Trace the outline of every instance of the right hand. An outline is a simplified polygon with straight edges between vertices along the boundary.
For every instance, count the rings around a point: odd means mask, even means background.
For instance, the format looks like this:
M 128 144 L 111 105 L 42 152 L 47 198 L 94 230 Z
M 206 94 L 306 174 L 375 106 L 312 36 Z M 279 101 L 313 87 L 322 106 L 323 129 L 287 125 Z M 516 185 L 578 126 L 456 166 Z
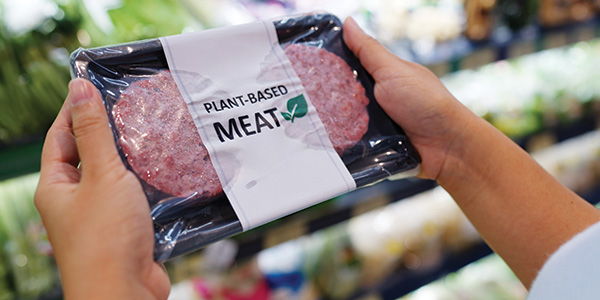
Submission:
M 530 286 L 546 259 L 564 243 L 583 230 L 600 221 L 600 212 L 593 206 L 561 184 L 532 159 L 530 155 L 489 123 L 476 115 L 454 98 L 435 75 L 424 67 L 398 58 L 373 38 L 365 34 L 352 19 L 346 19 L 343 34 L 346 43 L 375 81 L 374 94 L 379 104 L 397 124 L 401 126 L 422 157 L 420 178 L 435 179 L 452 197 L 491 248 L 505 260 L 526 287 Z
M 380 105 L 394 121 L 402 127 L 422 157 L 421 172 L 418 177 L 437 180 L 441 173 L 448 155 L 452 155 L 451 150 L 461 146 L 457 142 L 461 140 L 460 136 L 469 136 L 468 130 L 470 122 L 476 122 L 485 123 L 455 99 L 438 78 L 433 73 L 423 66 L 403 60 L 392 53 L 376 40 L 363 32 L 351 17 L 344 22 L 343 39 L 350 49 L 358 58 L 369 74 L 373 76 L 375 83 L 374 91 L 375 97 Z

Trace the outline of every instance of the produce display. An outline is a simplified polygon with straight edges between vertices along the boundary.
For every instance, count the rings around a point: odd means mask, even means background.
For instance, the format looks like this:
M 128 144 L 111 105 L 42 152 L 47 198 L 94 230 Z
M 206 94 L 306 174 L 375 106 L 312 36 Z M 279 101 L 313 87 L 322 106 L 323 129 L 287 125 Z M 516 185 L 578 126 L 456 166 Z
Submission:
M 201 28 L 201 24 L 190 16 L 177 0 L 161 1 L 138 1 L 124 0 L 105 7 L 101 6 L 104 1 L 96 3 L 80 0 L 2 0 L 0 4 L 0 41 L 0 105 L 0 146 L 22 143 L 35 139 L 41 139 L 57 114 L 67 94 L 67 84 L 71 78 L 68 66 L 70 53 L 81 46 L 95 46 L 111 43 L 117 43 L 179 33 L 186 29 Z
M 597 79 L 597 71 L 600 66 L 600 58 L 597 54 L 600 49 L 600 41 L 594 40 L 563 47 L 546 50 L 514 59 L 496 62 L 475 70 L 462 70 L 445 76 L 441 79 L 455 97 L 477 114 L 481 116 L 510 137 L 517 138 L 536 133 L 548 128 L 554 128 L 587 117 L 597 116 L 600 93 L 600 87 L 594 83 Z
M 399 300 L 428 300 L 432 299 L 443 300 L 522 300 L 527 298 L 527 291 L 514 274 L 501 258 L 495 255 L 490 256 L 470 264 L 460 270 L 421 288 L 409 294 L 398 299 Z
M 404 1 L 381 0 L 377 1 L 365 1 L 365 6 L 371 10 L 370 19 L 375 35 L 385 43 L 392 44 L 402 40 L 413 42 L 413 49 L 417 51 L 431 51 L 435 44 L 450 41 L 461 36 L 466 16 L 464 6 L 464 1 L 457 0 L 443 1 Z
M 64 12 L 55 4 L 53 13 L 28 32 L 11 32 L 8 24 L 0 21 L 0 78 L 0 135 L 0 145 L 33 136 L 38 137 L 42 135 L 52 122 L 62 103 L 67 92 L 67 84 L 70 79 L 67 66 L 68 60 L 68 49 L 73 49 L 77 44 L 76 34 L 77 20 L 64 16 Z M 5 15 L 12 12 L 5 10 L 5 2 L 0 2 L 0 15 Z
M 36 299 L 58 286 L 58 272 L 50 255 L 51 250 L 39 216 L 33 204 L 33 197 L 39 174 L 33 174 L 0 182 L 0 299 L 20 299 L 31 300 Z
M 464 6 L 464 1 L 458 0 L 424 0 L 404 1 L 382 0 L 369 1 L 363 0 L 343 1 L 339 0 L 327 1 L 305 0 L 261 1 L 254 1 L 242 0 L 241 3 L 245 6 L 250 14 L 256 18 L 261 18 L 278 16 L 300 12 L 320 10 L 328 11 L 342 18 L 352 16 L 368 28 L 383 42 L 391 44 L 403 41 L 419 42 L 423 46 L 427 45 L 432 46 L 436 43 L 449 41 L 461 36 L 465 19 Z
M 419 0 L 405 1 L 383 0 L 324 1 L 306 0 L 281 0 L 277 1 L 259 0 L 239 0 L 254 18 L 274 17 L 297 12 L 320 10 L 332 12 L 342 18 L 352 16 L 370 33 L 376 37 L 398 55 L 406 59 L 417 61 L 423 64 L 432 65 L 461 59 L 480 49 L 501 47 L 513 39 L 517 43 L 521 38 L 530 39 L 544 39 L 544 30 L 588 22 L 598 17 L 598 4 L 593 1 L 567 0 L 549 0 L 545 1 L 531 0 L 522 1 L 518 0 Z
M 392 49 L 403 58 L 412 59 L 418 58 L 427 61 L 444 56 L 437 48 L 441 45 L 453 44 L 462 50 L 467 50 L 468 42 L 463 35 L 466 18 L 463 0 L 423 0 L 405 1 L 383 0 L 363 0 L 343 1 L 339 0 L 329 1 L 303 0 L 262 1 L 243 0 L 238 2 L 243 4 L 254 18 L 266 18 L 301 12 L 321 10 L 330 12 L 343 19 L 348 16 L 352 16 L 364 28 Z
M 9 279 L 9 272 L 7 263 L 5 261 L 3 253 L 5 251 L 0 251 L 0 300 L 9 300 L 14 298 L 14 292 L 10 286 Z M 0 244 L 3 244 L 7 242 L 7 237 L 3 234 L 0 233 Z

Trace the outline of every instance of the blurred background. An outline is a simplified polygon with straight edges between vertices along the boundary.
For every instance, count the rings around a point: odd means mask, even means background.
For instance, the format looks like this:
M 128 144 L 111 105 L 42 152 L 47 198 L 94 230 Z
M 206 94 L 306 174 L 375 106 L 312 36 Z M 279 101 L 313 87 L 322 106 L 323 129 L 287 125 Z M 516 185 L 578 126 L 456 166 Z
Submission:
M 597 129 L 600 115 L 600 64 L 599 23 L 600 1 L 596 0 L 281 0 L 145 0 L 0 0 L 0 300 L 25 299 L 62 299 L 59 278 L 46 235 L 32 201 L 38 177 L 40 153 L 44 136 L 67 94 L 69 54 L 79 47 L 88 48 L 249 22 L 255 20 L 318 10 L 329 11 L 342 19 L 350 15 L 400 57 L 423 64 L 436 73 L 459 100 L 516 141 L 558 179 L 594 204 L 600 200 L 600 134 Z M 450 196 L 433 182 L 413 179 L 383 182 L 328 201 L 167 263 L 173 286 L 170 299 L 407 299 L 525 299 L 526 291 L 502 261 L 492 253 L 454 203 Z

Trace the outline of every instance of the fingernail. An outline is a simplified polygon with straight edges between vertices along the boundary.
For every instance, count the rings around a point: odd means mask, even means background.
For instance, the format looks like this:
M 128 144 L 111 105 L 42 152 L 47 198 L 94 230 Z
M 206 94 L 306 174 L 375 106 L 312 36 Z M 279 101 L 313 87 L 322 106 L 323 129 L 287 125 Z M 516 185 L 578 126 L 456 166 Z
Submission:
M 71 102 L 72 106 L 80 105 L 90 101 L 93 97 L 95 92 L 88 83 L 81 79 L 74 79 L 69 84 L 69 95 Z

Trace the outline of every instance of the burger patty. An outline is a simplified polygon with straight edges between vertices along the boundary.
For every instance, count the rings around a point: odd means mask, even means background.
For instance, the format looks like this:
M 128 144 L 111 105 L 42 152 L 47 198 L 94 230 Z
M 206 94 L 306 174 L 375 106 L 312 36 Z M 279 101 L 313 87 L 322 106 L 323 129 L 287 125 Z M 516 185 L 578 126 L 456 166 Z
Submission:
M 147 79 L 135 81 L 122 93 L 113 108 L 112 113 L 116 129 L 119 134 L 118 142 L 129 164 L 135 173 L 147 183 L 164 192 L 176 196 L 186 197 L 192 195 L 196 192 L 201 196 L 214 196 L 221 192 L 222 188 L 216 172 L 208 156 L 208 151 L 202 142 L 186 105 L 169 71 L 161 71 Z
M 326 130 L 336 152 L 341 155 L 346 149 L 356 144 L 368 130 L 369 117 L 367 107 L 369 100 L 366 96 L 364 88 L 357 79 L 349 65 L 340 57 L 324 49 L 300 44 L 293 44 L 286 47 L 285 51 L 302 83 Z
M 165 70 L 145 79 L 135 81 L 122 93 L 112 109 L 112 114 L 118 135 L 118 143 L 130 166 L 140 178 L 157 189 L 174 196 L 187 197 L 194 195 L 208 197 L 222 193 L 222 187 L 215 170 L 210 160 L 208 151 L 202 142 L 191 115 L 169 71 Z M 285 52 L 289 58 L 321 120 L 337 153 L 341 154 L 344 150 L 358 142 L 367 131 L 369 118 L 366 108 L 369 102 L 363 87 L 356 79 L 350 67 L 338 56 L 325 50 L 314 47 L 297 44 L 286 47 Z

